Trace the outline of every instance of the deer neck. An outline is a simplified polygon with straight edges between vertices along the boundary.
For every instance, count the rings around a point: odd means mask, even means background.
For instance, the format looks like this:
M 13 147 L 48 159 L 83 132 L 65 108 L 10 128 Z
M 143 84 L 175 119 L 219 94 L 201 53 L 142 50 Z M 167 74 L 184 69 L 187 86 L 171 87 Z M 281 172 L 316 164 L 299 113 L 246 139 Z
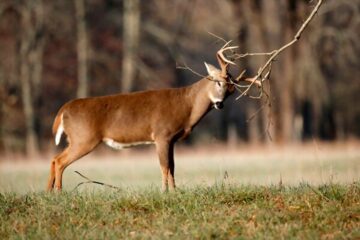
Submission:
M 188 91 L 188 100 L 191 104 L 200 103 L 207 105 L 211 105 L 211 101 L 209 95 L 209 88 L 211 83 L 212 82 L 205 78 L 204 78 L 189 86 Z
M 211 82 L 208 79 L 204 78 L 199 81 L 190 86 L 189 85 L 187 97 L 188 103 L 191 108 L 190 124 L 195 125 L 205 114 L 211 110 L 212 103 L 209 96 L 209 90 Z

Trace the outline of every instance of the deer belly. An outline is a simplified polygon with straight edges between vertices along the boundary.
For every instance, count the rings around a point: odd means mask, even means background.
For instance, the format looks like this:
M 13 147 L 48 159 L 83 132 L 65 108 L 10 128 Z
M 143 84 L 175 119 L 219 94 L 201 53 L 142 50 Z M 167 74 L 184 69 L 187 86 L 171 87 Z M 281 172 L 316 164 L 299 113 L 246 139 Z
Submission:
M 108 138 L 104 138 L 103 141 L 105 144 L 112 148 L 119 150 L 126 148 L 135 147 L 133 146 L 143 145 L 154 144 L 154 142 L 150 141 L 130 142 L 132 143 L 123 143 L 112 140 L 114 139 Z

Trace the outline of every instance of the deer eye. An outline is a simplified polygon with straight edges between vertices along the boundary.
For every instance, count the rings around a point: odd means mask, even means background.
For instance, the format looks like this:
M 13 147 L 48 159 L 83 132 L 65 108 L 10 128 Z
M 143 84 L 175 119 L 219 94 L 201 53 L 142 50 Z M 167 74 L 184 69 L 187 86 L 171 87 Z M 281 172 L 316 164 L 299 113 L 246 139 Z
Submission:
M 221 83 L 218 81 L 216 81 L 216 84 L 220 87 L 221 87 Z

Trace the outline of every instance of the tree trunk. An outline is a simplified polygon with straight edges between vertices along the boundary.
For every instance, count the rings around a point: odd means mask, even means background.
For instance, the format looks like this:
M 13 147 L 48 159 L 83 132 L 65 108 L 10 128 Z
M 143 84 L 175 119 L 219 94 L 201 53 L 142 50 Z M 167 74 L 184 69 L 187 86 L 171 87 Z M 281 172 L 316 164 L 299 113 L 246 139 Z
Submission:
M 5 144 L 4 137 L 5 135 L 3 131 L 4 119 L 3 121 L 4 109 L 5 104 L 4 102 L 5 96 L 3 86 L 4 86 L 4 82 L 3 75 L 1 67 L 0 68 L 0 151 L 4 151 L 5 149 Z
M 19 58 L 19 65 L 20 75 L 19 75 L 22 93 L 22 101 L 25 118 L 26 134 L 26 151 L 27 155 L 32 156 L 39 154 L 39 144 L 38 133 L 36 127 L 36 119 L 39 114 L 37 110 L 39 106 L 35 104 L 39 101 L 41 94 L 42 71 L 43 63 L 42 61 L 44 45 L 44 37 L 43 33 L 44 29 L 44 12 L 42 0 L 31 2 L 29 2 L 18 8 L 21 16 L 21 31 L 19 35 L 21 37 L 20 41 Z
M 287 143 L 295 140 L 293 132 L 294 132 L 294 118 L 295 114 L 294 107 L 294 101 L 293 80 L 294 76 L 295 54 L 295 50 L 293 47 L 288 49 L 284 52 L 283 61 L 283 74 L 282 89 L 280 98 L 282 109 L 282 140 Z M 286 23 L 284 27 L 284 42 L 290 42 L 293 38 L 295 34 L 296 24 L 296 17 L 297 19 L 296 10 L 297 7 L 296 0 L 286 1 L 285 7 L 284 5 L 287 14 L 284 16 Z
M 44 15 L 44 6 L 42 0 L 38 0 L 34 8 L 36 19 L 34 30 L 34 38 L 36 35 L 35 41 L 31 50 L 30 57 L 30 63 L 32 67 L 31 76 L 31 81 L 33 84 L 33 103 L 35 107 L 35 112 L 34 127 L 40 140 L 41 137 L 41 119 L 40 119 L 42 104 L 42 85 L 43 63 L 43 58 L 45 42 Z
M 235 13 L 240 23 L 239 32 L 240 52 L 263 52 L 267 50 L 267 45 L 266 38 L 263 27 L 263 11 L 261 1 L 244 0 L 242 1 L 234 1 L 236 5 Z M 266 103 L 262 102 L 257 102 L 253 101 L 246 104 L 246 114 L 248 119 L 251 118 L 248 122 L 248 138 L 250 143 L 256 143 L 263 140 L 267 143 L 269 139 L 265 133 L 268 127 L 268 121 L 271 121 L 268 117 L 268 106 L 264 107 L 262 111 L 264 113 L 257 112 L 261 105 Z M 248 75 L 255 75 L 258 69 L 265 61 L 265 57 L 251 57 L 242 59 L 242 61 L 246 67 Z
M 291 61 L 289 53 L 285 51 L 284 56 L 280 56 L 274 65 L 270 82 L 272 86 L 272 93 L 275 97 L 275 101 L 272 105 L 272 113 L 273 111 L 272 119 L 274 123 L 274 133 L 275 141 L 280 142 L 285 142 L 289 140 L 289 136 L 291 132 L 291 121 L 292 117 L 291 104 L 291 95 L 289 78 L 292 71 L 289 68 L 291 63 L 286 61 Z M 267 46 L 269 50 L 276 49 L 278 48 L 288 40 L 289 32 L 286 13 L 288 11 L 286 2 L 277 0 L 268 0 L 263 2 L 264 14 L 264 30 L 266 34 Z
M 136 58 L 139 44 L 140 30 L 140 5 L 139 0 L 123 0 L 124 7 L 123 28 L 123 56 L 122 69 L 121 88 L 122 92 L 128 92 L 132 90 L 134 85 L 134 81 L 136 74 Z
M 32 88 L 31 84 L 30 71 L 30 62 L 29 55 L 31 46 L 30 45 L 32 41 L 31 11 L 28 6 L 24 6 L 24 7 L 21 13 L 22 21 L 22 35 L 20 43 L 20 51 L 19 55 L 20 59 L 20 78 L 22 93 L 22 101 L 24 112 L 25 117 L 26 135 L 26 151 L 27 155 L 32 156 L 36 155 L 39 151 L 39 147 L 37 135 L 35 129 L 35 118 L 33 104 Z
M 87 73 L 88 71 L 87 67 L 88 61 L 88 53 L 87 51 L 88 47 L 87 32 L 86 27 L 85 12 L 85 4 L 84 0 L 76 0 L 75 3 L 76 20 L 77 34 L 77 49 L 78 67 L 77 65 L 78 71 L 78 79 L 77 98 L 83 98 L 87 96 L 89 92 L 88 79 Z

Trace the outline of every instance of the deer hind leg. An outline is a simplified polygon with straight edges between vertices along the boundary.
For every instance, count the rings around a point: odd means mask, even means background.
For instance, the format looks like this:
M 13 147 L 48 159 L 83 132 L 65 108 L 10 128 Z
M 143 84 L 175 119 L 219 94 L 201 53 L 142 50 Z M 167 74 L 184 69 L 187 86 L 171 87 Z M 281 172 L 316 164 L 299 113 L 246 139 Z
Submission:
M 73 143 L 66 148 L 60 155 L 59 157 L 54 159 L 55 161 L 54 170 L 55 168 L 55 187 L 58 191 L 62 189 L 62 179 L 63 173 L 66 167 L 67 167 L 72 163 L 84 156 L 90 152 L 100 143 L 95 141 L 90 143 L 89 142 L 81 144 L 73 144 Z
M 48 180 L 47 189 L 47 191 L 52 191 L 54 187 L 55 179 L 55 164 L 56 160 L 64 154 L 64 152 L 60 153 L 62 154 L 59 154 L 52 159 L 50 167 L 50 172 Z
M 156 146 L 159 157 L 160 164 L 162 175 L 162 191 L 167 191 L 168 187 L 168 182 L 171 190 L 175 189 L 174 169 L 175 166 L 174 163 L 173 151 L 174 145 L 172 142 L 167 141 L 158 141 L 157 143 L 156 141 Z

